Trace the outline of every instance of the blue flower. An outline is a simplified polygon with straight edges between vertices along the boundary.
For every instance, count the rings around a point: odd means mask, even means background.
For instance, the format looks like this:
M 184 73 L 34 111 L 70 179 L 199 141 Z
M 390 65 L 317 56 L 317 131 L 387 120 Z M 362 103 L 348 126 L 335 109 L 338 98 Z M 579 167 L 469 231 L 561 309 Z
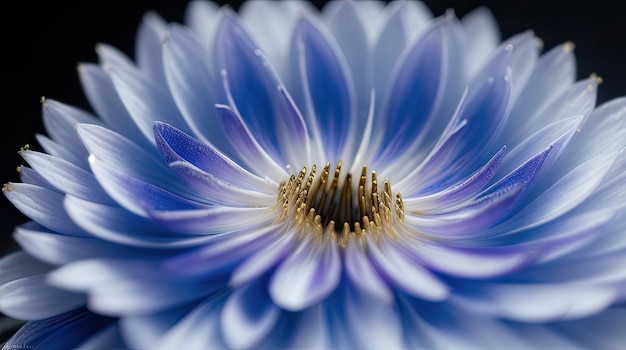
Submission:
M 37 136 L 45 153 L 24 148 L 19 152 L 30 166 L 21 167 L 21 183 L 5 184 L 4 195 L 32 221 L 16 228 L 15 237 L 23 249 L 0 260 L 0 311 L 28 322 L 5 346 L 159 349 L 280 348 L 568 349 L 573 348 L 616 349 L 626 343 L 626 219 L 626 99 L 619 98 L 596 107 L 597 76 L 577 81 L 571 42 L 542 52 L 540 40 L 527 31 L 499 43 L 495 20 L 482 7 L 459 19 L 451 12 L 437 19 L 419 2 L 334 1 L 318 11 L 306 2 L 246 1 L 239 14 L 209 2 L 193 1 L 188 6 L 185 24 L 168 24 L 155 13 L 147 13 L 139 29 L 135 61 L 109 45 L 98 45 L 99 64 L 80 64 L 80 80 L 96 115 L 53 100 L 42 100 L 46 136 Z

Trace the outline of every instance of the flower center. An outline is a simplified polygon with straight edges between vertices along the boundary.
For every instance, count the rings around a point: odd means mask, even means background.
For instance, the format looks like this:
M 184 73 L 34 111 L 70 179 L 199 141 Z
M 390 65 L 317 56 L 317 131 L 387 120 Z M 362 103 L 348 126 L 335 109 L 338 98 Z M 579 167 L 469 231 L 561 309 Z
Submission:
M 367 166 L 363 166 L 358 183 L 353 190 L 353 183 L 352 174 L 348 173 L 342 179 L 341 168 L 343 162 L 339 161 L 331 178 L 330 164 L 329 162 L 318 175 L 316 165 L 313 165 L 309 173 L 305 167 L 297 175 L 293 174 L 289 179 L 280 183 L 276 208 L 280 208 L 281 212 L 277 222 L 283 222 L 290 219 L 304 232 L 313 232 L 323 236 L 335 237 L 342 246 L 346 245 L 351 235 L 362 237 L 369 233 L 375 234 L 392 233 L 391 224 L 396 220 L 404 222 L 404 205 L 400 192 L 393 196 L 390 183 L 388 179 L 383 182 L 382 191 L 379 192 L 377 175 L 373 170 L 371 174 L 370 181 L 368 181 Z

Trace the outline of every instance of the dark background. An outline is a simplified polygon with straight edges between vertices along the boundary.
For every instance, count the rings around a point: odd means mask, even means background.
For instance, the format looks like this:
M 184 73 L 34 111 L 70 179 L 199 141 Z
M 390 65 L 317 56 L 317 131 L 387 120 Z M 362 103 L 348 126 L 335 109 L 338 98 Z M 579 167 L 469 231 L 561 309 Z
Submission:
M 2 59 L 0 65 L 2 92 L 0 135 L 0 184 L 19 180 L 15 168 L 25 163 L 16 153 L 26 142 L 39 151 L 34 135 L 42 132 L 40 97 L 44 96 L 88 109 L 76 72 L 77 62 L 97 62 L 94 46 L 99 42 L 111 44 L 132 56 L 136 30 L 143 14 L 152 8 L 169 21 L 182 22 L 186 1 L 164 1 L 128 0 L 123 2 L 109 1 L 67 1 L 60 3 L 37 0 L 1 6 L 2 27 Z M 544 48 L 548 49 L 568 40 L 575 43 L 579 77 L 584 78 L 595 72 L 605 80 L 599 89 L 599 103 L 626 94 L 626 48 L 624 39 L 626 25 L 621 8 L 615 8 L 610 0 L 587 2 L 533 0 L 509 2 L 493 0 L 489 1 L 458 0 L 454 1 L 440 1 L 430 0 L 425 2 L 436 16 L 443 14 L 447 8 L 454 8 L 458 17 L 481 5 L 489 6 L 497 19 L 503 39 L 531 28 L 544 42 Z M 4 196 L 0 196 L 0 256 L 17 249 L 11 237 L 12 227 L 27 220 L 8 201 Z M 237 7 L 239 2 L 218 1 Z M 316 5 L 320 6 L 325 2 L 317 0 Z

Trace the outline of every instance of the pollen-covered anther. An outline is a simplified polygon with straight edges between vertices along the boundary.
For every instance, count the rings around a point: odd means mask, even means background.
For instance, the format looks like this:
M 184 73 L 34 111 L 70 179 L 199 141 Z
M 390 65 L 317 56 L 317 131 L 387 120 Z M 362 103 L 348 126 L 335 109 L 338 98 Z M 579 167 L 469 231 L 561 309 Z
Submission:
M 329 163 L 318 173 L 317 166 L 313 165 L 310 172 L 304 167 L 297 175 L 291 175 L 289 179 L 282 182 L 279 187 L 278 198 L 275 208 L 281 210 L 276 222 L 284 222 L 288 220 L 299 228 L 298 232 L 304 235 L 315 234 L 319 237 L 327 237 L 336 239 L 341 246 L 346 246 L 351 236 L 362 237 L 368 234 L 376 236 L 383 234 L 394 235 L 392 223 L 404 221 L 404 204 L 400 193 L 393 195 L 390 182 L 387 178 L 383 183 L 382 192 L 379 192 L 377 173 L 373 171 L 368 181 L 367 165 L 363 167 L 357 183 L 353 183 L 353 176 L 349 173 L 342 177 L 342 163 L 340 160 L 333 172 Z

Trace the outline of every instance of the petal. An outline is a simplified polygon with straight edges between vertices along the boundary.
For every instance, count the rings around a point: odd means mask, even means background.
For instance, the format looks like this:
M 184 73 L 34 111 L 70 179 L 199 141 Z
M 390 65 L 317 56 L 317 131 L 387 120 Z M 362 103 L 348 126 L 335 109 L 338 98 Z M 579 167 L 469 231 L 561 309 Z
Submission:
M 235 17 L 231 15 L 225 15 L 222 19 L 218 30 L 216 43 L 215 70 L 221 72 L 224 76 L 226 92 L 218 88 L 219 95 L 218 100 L 222 103 L 230 103 L 233 109 L 254 133 L 255 138 L 272 159 L 285 164 L 299 159 L 289 153 L 307 148 L 307 132 L 303 119 L 293 105 L 283 95 L 284 87 L 265 56 L 258 50 L 256 45 Z
M 216 276 L 227 275 L 242 260 L 255 251 L 263 250 L 265 246 L 277 239 L 277 234 L 281 233 L 276 227 L 266 226 L 238 232 L 228 233 L 223 235 L 214 237 L 214 240 L 197 249 L 183 253 L 163 261 L 163 265 L 167 271 L 183 276 Z
M 354 286 L 360 291 L 381 301 L 389 304 L 393 301 L 394 297 L 393 293 L 390 288 L 369 259 L 364 249 L 356 241 L 352 241 L 348 245 L 345 250 L 344 262 L 347 276 Z
M 259 208 L 255 207 L 239 207 L 217 206 L 212 208 L 193 210 L 161 211 L 154 211 L 150 212 L 150 216 L 156 223 L 168 228 L 177 233 L 184 233 L 196 235 L 211 235 L 241 231 L 265 227 L 272 224 L 275 220 L 275 216 L 268 213 L 269 209 L 266 207 Z
M 101 67 L 95 64 L 80 64 L 78 68 L 79 76 L 83 89 L 90 104 L 97 114 L 111 130 L 117 132 L 141 145 L 146 149 L 150 149 L 150 141 L 146 139 L 132 119 L 121 100 L 110 78 Z
M 283 309 L 291 311 L 300 311 L 322 300 L 332 293 L 338 285 L 340 280 L 342 267 L 338 248 L 334 241 L 323 242 L 303 242 L 274 272 L 269 283 L 269 292 L 274 303 Z
M 223 306 L 224 297 L 221 293 L 200 304 L 180 321 L 165 333 L 163 337 L 156 345 L 155 350 L 168 350 L 179 346 L 182 344 L 189 349 L 224 349 L 228 348 L 224 341 L 220 328 L 220 311 Z
M 297 56 L 293 60 L 294 70 L 299 78 L 303 93 L 301 106 L 304 106 L 306 122 L 311 128 L 313 138 L 320 141 L 319 146 L 324 145 L 322 154 L 325 154 L 325 161 L 335 163 L 351 154 L 354 146 L 356 127 L 355 94 L 349 70 L 347 64 L 336 43 L 329 34 L 323 31 L 323 26 L 315 23 L 312 18 L 302 17 L 298 22 L 293 34 L 292 53 Z
M 64 199 L 64 195 L 59 193 L 39 186 L 22 183 L 12 183 L 3 189 L 3 192 L 13 205 L 24 214 L 41 225 L 53 231 L 61 232 L 65 234 L 77 236 L 84 236 L 85 234 L 82 229 L 75 225 L 64 210 L 62 204 Z
M 200 43 L 207 48 L 211 47 L 214 41 L 214 35 L 218 22 L 217 18 L 219 13 L 219 5 L 211 1 L 199 0 L 201 1 L 190 1 L 185 8 L 184 17 L 184 23 L 194 30 L 194 31 L 199 37 Z
M 185 121 L 197 137 L 204 142 L 212 145 L 225 152 L 232 153 L 232 148 L 219 128 L 215 127 L 217 123 L 217 115 L 214 105 L 217 101 L 213 87 L 215 83 L 214 74 L 207 63 L 208 54 L 198 41 L 192 32 L 180 26 L 172 26 L 163 47 L 164 53 L 164 67 L 168 85 Z
M 231 275 L 229 286 L 238 287 L 255 279 L 278 264 L 294 250 L 297 245 L 297 239 L 292 235 L 281 235 L 279 238 L 272 242 L 262 249 L 252 254 L 240 263 L 235 269 Z
M 82 308 L 59 315 L 38 321 L 31 321 L 27 323 L 9 340 L 2 346 L 8 349 L 30 348 L 36 350 L 44 349 L 51 350 L 64 350 L 78 347 L 82 349 L 82 343 L 101 330 L 114 322 L 113 319 L 95 314 L 88 311 Z
M 221 313 L 221 327 L 223 336 L 226 343 L 229 347 L 239 349 L 256 347 L 261 340 L 272 330 L 280 315 L 281 311 L 278 307 L 274 305 L 267 293 L 267 283 L 264 279 L 260 279 L 245 287 L 238 288 L 230 295 L 225 303 Z
M 143 73 L 158 84 L 163 86 L 166 82 L 163 69 L 163 48 L 162 44 L 167 28 L 167 23 L 155 11 L 148 11 L 143 17 L 137 35 L 135 48 L 137 65 Z
M 34 276 L 25 277 L 0 285 L 0 311 L 5 314 L 11 317 L 23 320 L 39 320 L 54 316 L 72 310 L 85 304 L 86 300 L 85 296 L 81 294 L 70 292 L 49 286 L 45 281 L 47 277 L 46 275 L 36 275 Z
M 425 300 L 434 301 L 441 301 L 446 299 L 449 293 L 448 288 L 443 282 L 425 268 L 417 261 L 407 256 L 407 252 L 395 243 L 387 242 L 380 244 L 373 244 L 369 245 L 369 255 L 375 265 L 386 278 L 397 287 L 409 293 L 414 296 Z
M 43 274 L 51 270 L 53 266 L 44 263 L 34 258 L 25 252 L 23 251 L 8 253 L 0 259 L 0 286 L 11 281 L 30 276 L 39 275 Z
M 20 154 L 29 164 L 32 168 L 44 177 L 48 182 L 52 184 L 59 190 L 64 193 L 104 204 L 111 204 L 112 200 L 105 193 L 91 173 L 63 159 L 57 158 L 44 153 L 29 151 L 21 151 Z
M 382 165 L 386 165 L 385 159 L 392 159 L 421 141 L 425 135 L 425 131 L 438 111 L 445 85 L 446 65 L 446 46 L 444 41 L 447 36 L 449 24 L 447 20 L 439 20 L 436 24 L 432 25 L 406 53 L 399 60 L 391 74 L 391 84 L 384 97 L 381 108 L 381 114 L 385 118 L 378 118 L 374 129 L 383 131 L 374 143 L 374 149 L 380 144 L 381 148 L 377 156 Z
M 475 295 L 468 297 L 465 290 L 462 295 L 456 295 L 451 298 L 458 306 L 473 312 L 517 321 L 537 323 L 558 320 L 575 319 L 593 315 L 607 308 L 614 300 L 615 293 L 609 288 L 583 285 L 565 284 L 509 284 L 501 283 L 484 287 Z
M 468 72 L 469 76 L 474 76 L 483 65 L 491 52 L 494 52 L 500 42 L 500 36 L 498 24 L 493 16 L 492 12 L 486 7 L 478 7 L 463 16 L 462 21 L 463 28 L 467 42 L 467 51 L 466 51 L 468 66 Z
M 169 164 L 175 161 L 187 161 L 202 170 L 218 177 L 223 180 L 243 188 L 275 194 L 277 185 L 254 175 L 245 170 L 226 156 L 211 146 L 200 141 L 165 123 L 156 122 L 154 126 L 155 136 L 158 148 L 165 161 Z
M 110 65 L 106 65 L 104 69 L 111 79 L 119 96 L 131 117 L 145 137 L 153 142 L 153 133 L 152 128 L 153 122 L 158 120 L 169 123 L 186 132 L 190 131 L 179 111 L 174 100 L 168 90 L 151 80 L 136 69 L 130 69 L 122 67 Z

